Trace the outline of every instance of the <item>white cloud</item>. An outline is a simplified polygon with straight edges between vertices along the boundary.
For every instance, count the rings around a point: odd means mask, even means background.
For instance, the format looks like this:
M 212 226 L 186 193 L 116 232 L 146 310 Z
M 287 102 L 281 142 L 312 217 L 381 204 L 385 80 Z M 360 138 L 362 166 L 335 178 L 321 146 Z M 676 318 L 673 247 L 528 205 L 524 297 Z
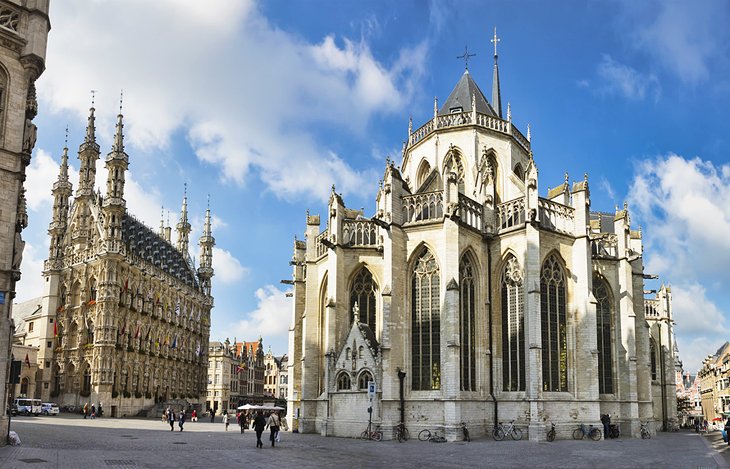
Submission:
M 217 280 L 224 284 L 232 284 L 240 280 L 247 274 L 248 270 L 242 266 L 239 260 L 232 255 L 229 251 L 214 247 L 213 250 L 213 266 Z
M 661 89 L 657 77 L 653 74 L 644 74 L 627 65 L 620 63 L 607 54 L 604 54 L 601 61 L 597 67 L 597 73 L 602 82 L 597 89 L 598 92 L 604 94 L 617 94 L 633 100 L 642 100 L 651 95 L 656 102 L 661 94 Z
M 30 164 L 26 169 L 26 180 L 25 184 L 27 204 L 30 210 L 37 211 L 44 207 L 52 207 L 53 203 L 52 190 L 53 183 L 57 180 L 59 172 L 59 165 L 45 150 L 39 149 L 35 153 Z
M 722 305 L 727 305 L 729 299 L 725 286 L 730 283 L 730 271 L 727 267 L 730 262 L 730 165 L 726 164 L 719 166 L 696 157 L 690 159 L 674 154 L 638 162 L 629 193 L 631 213 L 637 223 L 645 227 L 643 234 L 646 251 L 645 263 L 647 272 L 660 274 L 663 279 L 672 283 L 676 328 L 681 354 L 687 369 L 695 371 L 703 358 L 722 344 L 728 335 L 728 310 Z M 692 344 L 702 344 L 701 349 L 694 349 Z
M 279 195 L 288 199 L 304 195 L 326 200 L 328 187 L 334 182 L 343 193 L 359 193 L 370 174 L 354 168 L 316 139 L 312 127 L 322 123 L 335 124 L 355 134 L 364 134 L 372 114 L 395 112 L 412 94 L 414 79 L 422 73 L 426 49 L 423 44 L 400 52 L 389 65 L 376 60 L 366 42 L 328 36 L 313 44 L 270 25 L 253 4 L 227 0 L 201 14 L 200 2 L 148 2 L 140 0 L 91 2 L 70 0 L 61 7 L 52 2 L 53 41 L 49 41 L 48 68 L 39 84 L 39 94 L 56 113 L 70 109 L 85 117 L 89 89 L 99 89 L 96 104 L 99 128 L 112 132 L 118 90 L 124 88 L 124 112 L 129 144 L 151 151 L 168 146 L 173 131 L 185 134 L 199 159 L 218 166 L 222 180 L 244 185 L 252 170 Z
M 271 285 L 267 285 L 256 290 L 255 294 L 258 302 L 256 309 L 244 315 L 245 319 L 238 322 L 234 328 L 236 335 L 240 337 L 254 337 L 262 336 L 266 338 L 268 342 L 281 343 L 285 344 L 291 320 L 291 310 L 292 306 L 291 299 L 286 297 L 286 292 L 282 291 Z
M 39 296 L 43 295 L 45 282 L 41 274 L 43 267 L 43 263 L 47 256 L 47 252 L 48 248 L 47 243 L 39 249 L 28 242 L 26 242 L 21 265 L 21 279 L 16 286 L 16 294 L 15 303 L 23 302 Z
M 607 195 L 611 201 L 616 202 L 616 195 L 614 190 L 611 184 L 605 177 L 601 177 L 599 181 L 599 187 L 604 190 Z

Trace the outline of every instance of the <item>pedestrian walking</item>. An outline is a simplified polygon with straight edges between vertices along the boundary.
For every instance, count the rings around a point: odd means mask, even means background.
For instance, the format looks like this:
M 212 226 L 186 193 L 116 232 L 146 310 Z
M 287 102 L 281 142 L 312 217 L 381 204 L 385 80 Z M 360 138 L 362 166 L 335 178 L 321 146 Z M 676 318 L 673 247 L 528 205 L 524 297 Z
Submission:
M 168 409 L 168 422 L 170 426 L 170 431 L 174 431 L 174 427 L 175 421 L 176 420 L 174 411 L 172 409 Z
M 223 417 L 223 422 L 225 426 L 225 431 L 228 431 L 229 423 L 229 418 L 228 414 L 224 412 Z
M 211 409 L 210 412 L 210 419 L 211 423 L 214 423 L 215 414 L 215 410 L 213 409 Z
M 266 426 L 266 420 L 263 416 L 261 411 L 259 410 L 256 415 L 253 422 L 253 427 L 256 433 L 257 440 L 256 445 L 257 448 L 262 448 L 263 446 L 261 439 L 262 434 Z
M 183 409 L 180 413 L 179 420 L 179 428 L 182 433 L 183 430 L 183 426 L 185 422 L 186 418 L 186 415 L 184 410 Z
M 169 408 L 167 408 L 163 410 L 163 413 L 161 419 L 163 423 L 166 423 L 168 418 L 168 414 Z
M 272 412 L 269 417 L 267 424 L 270 430 L 270 435 L 271 447 L 275 447 L 276 438 L 279 431 L 280 425 L 280 420 L 277 412 Z
M 193 422 L 197 422 L 197 413 L 196 409 L 193 409 L 191 415 L 191 421 Z
M 87 403 L 89 402 L 85 403 L 83 409 L 84 419 L 86 419 L 88 414 L 89 408 L 89 404 Z

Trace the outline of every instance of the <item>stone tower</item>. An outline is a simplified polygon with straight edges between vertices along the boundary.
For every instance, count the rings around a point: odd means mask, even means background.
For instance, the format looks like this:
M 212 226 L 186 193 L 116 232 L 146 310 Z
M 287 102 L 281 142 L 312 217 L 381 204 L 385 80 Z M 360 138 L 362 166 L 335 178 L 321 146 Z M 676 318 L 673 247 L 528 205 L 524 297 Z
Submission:
M 16 282 L 20 279 L 20 268 L 24 246 L 21 233 L 27 224 L 24 189 L 25 174 L 36 140 L 36 126 L 32 123 L 37 111 L 37 106 L 34 83 L 44 70 L 47 39 L 50 28 L 49 13 L 49 0 L 1 0 L 0 5 L 0 96 L 0 226 L 13 228 L 0 231 L 0 397 L 6 402 L 8 390 L 7 386 L 10 352 L 12 301 L 15 295 Z M 5 406 L 0 409 L 0 435 L 7 435 L 8 421 Z M 6 444 L 2 437 L 0 445 Z

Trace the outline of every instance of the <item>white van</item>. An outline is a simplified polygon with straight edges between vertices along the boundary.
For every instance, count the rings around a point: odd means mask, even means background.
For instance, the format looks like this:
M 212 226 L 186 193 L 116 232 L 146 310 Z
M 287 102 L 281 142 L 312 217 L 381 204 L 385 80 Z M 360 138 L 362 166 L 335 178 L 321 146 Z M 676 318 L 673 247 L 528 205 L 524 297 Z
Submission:
M 24 414 L 28 415 L 32 414 L 37 416 L 41 414 L 42 410 L 41 401 L 40 399 L 20 398 L 16 398 L 14 402 L 18 414 Z

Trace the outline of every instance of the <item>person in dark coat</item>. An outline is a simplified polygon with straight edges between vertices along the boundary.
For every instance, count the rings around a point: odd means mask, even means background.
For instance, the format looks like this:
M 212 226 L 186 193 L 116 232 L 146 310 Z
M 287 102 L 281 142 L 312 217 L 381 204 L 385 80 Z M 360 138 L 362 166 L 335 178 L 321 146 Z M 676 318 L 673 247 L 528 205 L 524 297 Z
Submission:
M 240 427 L 241 434 L 244 434 L 244 431 L 247 423 L 245 414 L 242 410 L 238 415 L 238 423 Z
M 183 409 L 180 413 L 179 420 L 179 428 L 182 433 L 183 430 L 183 426 L 186 420 L 186 415 L 184 410 Z
M 174 411 L 171 408 L 168 413 L 168 422 L 170 426 L 171 430 L 169 431 L 174 431 L 174 427 L 175 421 L 176 420 Z
M 727 438 L 728 445 L 730 445 L 730 418 L 728 418 L 725 423 L 724 429 L 726 434 Z
M 256 433 L 257 440 L 256 445 L 257 448 L 263 448 L 263 444 L 261 440 L 262 434 L 266 427 L 267 422 L 262 413 L 263 412 L 259 410 L 257 413 L 255 418 L 253 422 L 253 427 Z
M 603 425 L 604 431 L 604 437 L 605 439 L 609 438 L 609 432 L 610 418 L 609 414 L 602 414 L 601 417 L 601 421 Z

